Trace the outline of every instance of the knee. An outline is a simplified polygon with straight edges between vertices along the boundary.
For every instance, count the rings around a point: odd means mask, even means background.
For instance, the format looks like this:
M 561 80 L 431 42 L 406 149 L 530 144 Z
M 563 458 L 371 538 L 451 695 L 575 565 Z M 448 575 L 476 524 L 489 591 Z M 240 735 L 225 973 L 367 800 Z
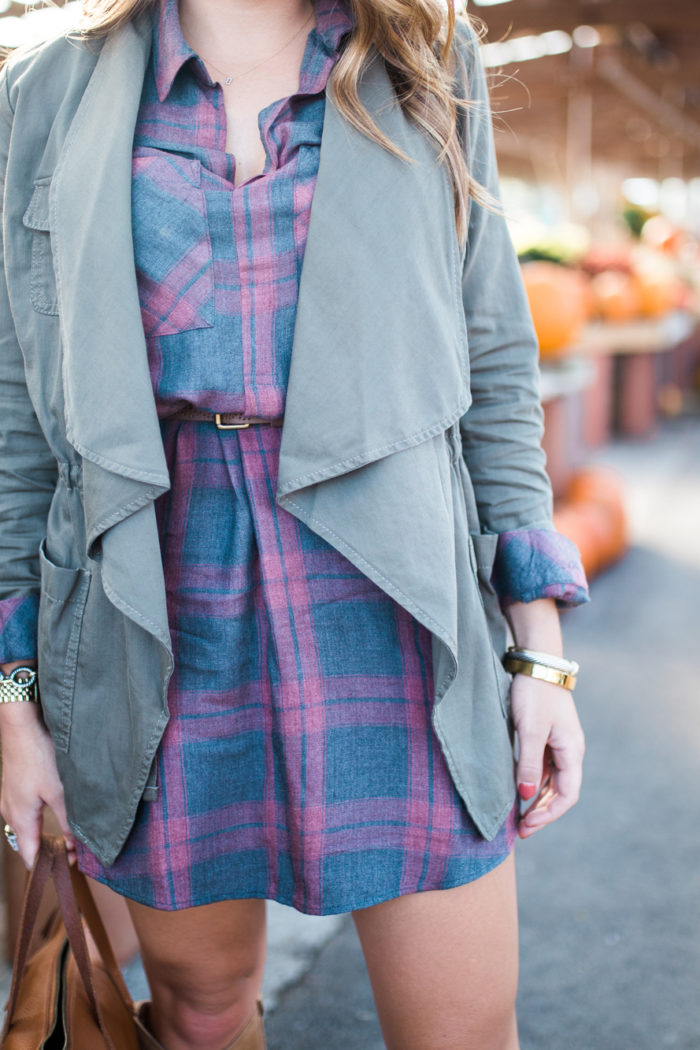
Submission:
M 184 1045 L 200 1048 L 200 1050 L 217 1050 L 231 1042 L 244 1027 L 256 1007 L 256 997 L 257 989 L 251 989 L 248 994 L 243 994 L 243 989 L 232 990 L 232 994 L 225 1000 L 212 998 L 209 1004 L 200 998 L 197 1002 L 179 999 L 173 1005 L 170 1021 L 170 1028 Z
M 213 960 L 201 967 L 167 964 L 150 968 L 148 974 L 152 1000 L 151 1016 L 156 1029 L 176 1036 L 181 1044 L 204 1050 L 218 1050 L 231 1041 L 243 1027 L 255 1009 L 262 982 L 264 957 L 254 952 L 244 953 L 232 953 L 216 967 Z
M 155 1036 L 164 1044 L 195 1047 L 199 1050 L 219 1050 L 233 1039 L 253 1012 L 262 982 L 266 951 L 265 904 L 261 899 L 220 902 L 178 912 L 158 912 L 133 903 L 132 910 L 142 950 L 142 958 L 151 992 L 150 1017 Z
M 260 988 L 260 977 L 255 971 L 246 977 L 239 976 L 228 982 L 223 982 L 213 986 L 166 987 L 162 985 L 152 988 L 151 1017 L 156 1028 L 171 1035 L 175 1035 L 181 1044 L 196 1047 L 200 1050 L 217 1050 L 231 1042 L 244 1027 L 256 1008 L 256 1001 Z

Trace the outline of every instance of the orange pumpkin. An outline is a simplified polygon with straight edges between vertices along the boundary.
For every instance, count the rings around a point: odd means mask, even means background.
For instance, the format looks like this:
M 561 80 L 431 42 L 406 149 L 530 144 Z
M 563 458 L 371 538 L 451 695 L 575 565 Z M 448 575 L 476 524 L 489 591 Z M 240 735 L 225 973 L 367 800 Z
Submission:
M 623 493 L 621 484 L 618 474 L 613 470 L 601 467 L 590 467 L 578 470 L 570 480 L 567 490 L 567 499 L 571 502 L 578 503 L 591 501 L 619 507 L 623 507 Z
M 522 265 L 523 279 L 542 356 L 558 356 L 564 353 L 573 345 L 587 317 L 587 304 L 586 281 L 582 274 L 557 264 L 541 261 L 533 261 Z
M 570 504 L 565 504 L 555 509 L 553 521 L 556 529 L 574 543 L 579 551 L 584 569 L 589 578 L 593 577 L 600 567 L 600 556 L 598 538 L 592 530 L 585 514 L 581 512 L 581 506 Z
M 642 313 L 646 316 L 657 316 L 671 310 L 677 303 L 677 283 L 665 273 L 651 269 L 640 269 L 634 277 L 641 303 Z
M 626 244 L 596 244 L 590 248 L 580 264 L 587 273 L 594 275 L 609 270 L 617 270 L 630 273 L 632 269 L 629 248 Z
M 569 487 L 566 502 L 556 509 L 554 517 L 555 526 L 578 546 L 586 574 L 592 576 L 621 557 L 628 547 L 628 529 L 622 489 L 616 475 L 610 471 L 599 468 L 590 468 L 575 475 Z
M 633 277 L 626 272 L 610 270 L 598 274 L 591 279 L 591 288 L 595 305 L 595 312 L 603 320 L 614 323 L 627 321 L 638 316 L 641 312 L 642 303 L 638 287 Z
M 642 229 L 641 237 L 643 242 L 653 248 L 664 252 L 669 255 L 677 255 L 682 249 L 685 239 L 683 231 L 674 225 L 663 215 L 657 215 L 647 220 Z

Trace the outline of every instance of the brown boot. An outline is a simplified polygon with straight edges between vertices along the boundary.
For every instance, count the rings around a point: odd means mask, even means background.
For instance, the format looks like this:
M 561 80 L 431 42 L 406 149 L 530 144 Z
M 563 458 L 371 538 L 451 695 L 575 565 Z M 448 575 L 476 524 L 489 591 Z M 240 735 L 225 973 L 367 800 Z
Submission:
M 165 1050 L 162 1046 L 151 1033 L 148 1026 L 149 1016 L 150 1000 L 134 1003 L 135 1009 L 135 1018 L 139 1041 L 140 1050 Z
M 224 1050 L 266 1050 L 266 1044 L 263 1019 L 264 1008 L 262 999 L 258 998 L 253 1015 L 245 1027 L 233 1041 Z M 140 1045 L 141 1050 L 165 1050 L 161 1043 L 157 1041 L 148 1028 L 150 1001 L 144 1001 L 135 1004 L 137 1025 Z
M 266 1050 L 266 1043 L 263 1019 L 264 1009 L 262 999 L 258 998 L 256 1004 L 256 1008 L 248 1023 L 235 1039 L 227 1046 L 224 1050 Z

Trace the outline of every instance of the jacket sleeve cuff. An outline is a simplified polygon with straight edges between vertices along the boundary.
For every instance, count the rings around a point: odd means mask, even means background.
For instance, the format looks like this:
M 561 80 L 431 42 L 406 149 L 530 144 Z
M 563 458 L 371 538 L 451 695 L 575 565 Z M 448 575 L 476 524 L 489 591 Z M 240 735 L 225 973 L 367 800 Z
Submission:
M 39 599 L 37 593 L 0 600 L 0 664 L 27 659 L 36 659 L 37 649 L 37 626 Z
M 554 529 L 526 528 L 500 533 L 497 548 L 492 581 L 503 607 L 516 602 L 527 602 L 544 598 L 555 598 L 559 607 L 571 607 L 583 604 L 590 600 L 588 585 L 578 549 L 573 542 Z

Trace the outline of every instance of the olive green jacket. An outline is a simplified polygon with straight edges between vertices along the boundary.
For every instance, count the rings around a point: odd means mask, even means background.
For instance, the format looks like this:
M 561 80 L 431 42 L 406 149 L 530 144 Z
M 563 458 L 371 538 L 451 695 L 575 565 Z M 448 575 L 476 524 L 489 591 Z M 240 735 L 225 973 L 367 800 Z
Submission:
M 432 632 L 435 694 L 433 724 L 456 786 L 483 836 L 493 838 L 515 798 L 507 677 L 501 666 L 506 627 L 489 581 L 498 532 L 522 527 L 551 528 L 551 494 L 540 446 L 542 415 L 538 399 L 537 348 L 516 259 L 503 217 L 471 203 L 467 251 L 457 244 L 450 182 L 431 142 L 402 114 L 382 58 L 374 51 L 360 84 L 360 97 L 388 136 L 415 160 L 407 164 L 347 124 L 329 94 L 299 295 L 276 492 L 277 503 L 329 542 Z M 14 55 L 0 76 L 0 152 L 3 278 L 0 282 L 0 599 L 40 591 L 38 651 L 40 692 L 74 832 L 107 866 L 115 860 L 132 826 L 139 801 L 157 798 L 154 756 L 168 719 L 167 690 L 173 664 L 154 500 L 170 486 L 149 371 L 134 266 L 130 210 L 132 140 L 153 30 L 144 13 L 103 41 L 88 43 L 62 36 Z M 478 180 L 497 193 L 497 174 L 484 78 L 470 29 L 462 22 L 455 40 L 467 64 L 475 106 L 460 128 L 469 163 Z

